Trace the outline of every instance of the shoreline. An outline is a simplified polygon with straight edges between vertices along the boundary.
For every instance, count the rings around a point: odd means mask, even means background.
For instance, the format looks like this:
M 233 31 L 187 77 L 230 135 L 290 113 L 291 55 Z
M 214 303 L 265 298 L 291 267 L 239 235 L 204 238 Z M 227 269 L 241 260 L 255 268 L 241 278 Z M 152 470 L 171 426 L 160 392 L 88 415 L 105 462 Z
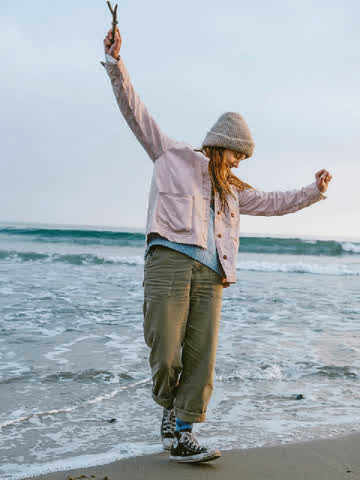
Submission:
M 110 480 L 126 479 L 137 480 L 149 479 L 166 480 L 171 476 L 172 480 L 182 480 L 195 478 L 201 480 L 219 479 L 224 480 L 238 478 L 242 480 L 349 480 L 360 479 L 360 431 L 349 434 L 299 442 L 295 442 L 279 445 L 243 449 L 223 450 L 221 458 L 213 462 L 198 464 L 181 464 L 170 462 L 168 458 L 168 451 L 157 454 L 131 457 L 116 461 L 108 464 L 43 474 L 31 477 L 23 477 L 23 479 L 42 480 L 66 480 L 70 475 L 73 480 L 91 478 L 95 480 L 103 480 L 105 476 Z

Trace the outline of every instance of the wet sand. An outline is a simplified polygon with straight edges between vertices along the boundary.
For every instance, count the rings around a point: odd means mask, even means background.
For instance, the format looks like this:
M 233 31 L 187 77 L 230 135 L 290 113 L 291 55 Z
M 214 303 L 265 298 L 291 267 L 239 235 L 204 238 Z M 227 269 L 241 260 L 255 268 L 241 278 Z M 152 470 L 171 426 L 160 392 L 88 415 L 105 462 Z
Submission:
M 109 480 L 141 480 L 146 479 L 169 480 L 185 480 L 189 479 L 204 480 L 218 479 L 225 480 L 235 479 L 248 480 L 347 480 L 360 479 L 360 432 L 349 435 L 270 447 L 223 451 L 221 458 L 213 462 L 193 465 L 189 464 L 180 464 L 169 462 L 167 453 L 137 457 L 122 460 L 106 465 L 55 473 L 32 477 L 33 480 L 65 480 L 71 476 L 73 480 L 91 478 L 97 480 L 103 480 L 106 475 Z

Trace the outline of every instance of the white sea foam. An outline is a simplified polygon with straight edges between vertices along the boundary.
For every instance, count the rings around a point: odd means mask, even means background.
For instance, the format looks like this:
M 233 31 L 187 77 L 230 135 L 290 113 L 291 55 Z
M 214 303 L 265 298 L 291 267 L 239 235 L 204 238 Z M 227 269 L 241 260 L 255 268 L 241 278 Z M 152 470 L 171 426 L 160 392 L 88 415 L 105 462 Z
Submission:
M 216 375 L 216 379 L 221 382 L 249 379 L 253 381 L 254 380 L 280 380 L 284 378 L 284 376 L 279 365 L 266 365 L 261 367 L 253 366 L 242 367 L 241 371 L 236 369 L 232 369 L 225 373 Z
M 360 267 L 354 264 L 353 270 L 349 264 L 336 263 L 328 264 L 323 264 L 299 262 L 281 263 L 282 262 L 249 261 L 243 260 L 237 262 L 237 269 L 242 270 L 272 272 L 301 273 L 314 274 L 341 275 L 360 275 Z M 123 257 L 113 256 L 104 256 L 104 260 L 120 264 L 135 265 L 143 265 L 144 261 L 143 257 L 137 256 L 127 256 Z M 355 244 L 353 248 L 358 248 Z
M 2 354 L 0 354 L 0 357 L 2 360 L 0 364 L 0 371 L 3 371 L 4 373 L 0 372 L 0 382 L 6 381 L 10 377 L 14 378 L 15 377 L 20 378 L 25 375 L 31 372 L 31 368 L 29 366 L 20 364 L 19 362 L 13 361 L 7 361 L 1 357 L 5 356 Z M 14 354 L 11 352 L 5 354 L 7 358 L 14 357 Z
M 349 242 L 345 242 L 341 244 L 343 250 L 355 253 L 360 253 L 360 244 L 356 244 Z
M 133 443 L 128 442 L 125 450 L 122 444 L 114 446 L 110 451 L 97 454 L 80 455 L 42 464 L 22 464 L 20 474 L 18 464 L 2 464 L 2 470 L 7 472 L 3 480 L 20 480 L 50 473 L 75 469 L 84 468 L 107 464 L 126 458 L 142 455 L 148 455 L 156 453 L 160 453 L 162 449 L 159 444 Z
M 78 406 L 75 406 L 71 407 L 66 407 L 59 409 L 53 409 L 45 411 L 40 411 L 20 416 L 11 420 L 6 421 L 0 424 L 0 429 L 7 427 L 27 421 L 29 421 L 34 418 L 38 418 L 39 417 L 52 415 L 60 413 L 70 412 L 75 410 L 76 409 L 80 407 Z
M 104 259 L 108 261 L 112 261 L 114 263 L 126 264 L 131 265 L 142 265 L 144 264 L 144 260 L 143 256 L 138 256 L 140 255 L 134 256 L 114 256 L 107 255 L 103 257 L 105 258 Z
M 360 276 L 360 271 L 359 266 L 354 265 L 351 269 L 349 264 L 322 264 L 298 262 L 294 263 L 286 263 L 255 261 L 243 261 L 245 260 L 237 262 L 237 269 L 240 270 L 254 271 L 273 272 L 298 273 L 316 274 L 339 275 L 351 275 Z
M 7 421 L 0 424 L 0 430 L 3 428 L 39 417 L 71 412 L 82 407 L 85 407 L 92 404 L 101 403 L 102 401 L 110 399 L 114 397 L 120 392 L 140 385 L 145 384 L 151 381 L 151 377 L 146 378 L 118 388 L 107 394 L 101 395 L 89 400 L 82 401 L 72 406 L 64 407 L 57 409 L 52 409 L 45 411 L 40 411 L 31 413 L 26 415 L 22 415 L 16 418 Z
M 360 275 L 360 267 L 356 264 L 353 265 L 340 263 L 324 264 L 300 262 L 290 262 L 286 263 L 278 262 L 254 261 L 239 260 L 237 263 L 237 269 L 242 270 L 272 272 L 301 273 L 314 274 L 341 275 Z M 105 260 L 117 263 L 131 265 L 143 265 L 144 261 L 143 257 L 137 256 L 120 257 L 112 256 L 113 257 L 106 256 Z M 351 248 L 358 249 L 357 245 L 351 244 L 347 244 L 348 251 Z
M 92 338 L 98 338 L 98 336 L 96 335 L 91 335 L 87 336 L 84 336 L 77 338 L 73 341 L 66 344 L 63 344 L 56 347 L 53 352 L 49 352 L 43 356 L 50 360 L 55 361 L 60 364 L 64 364 L 68 363 L 68 360 L 66 359 L 64 354 L 70 350 L 72 346 L 84 340 L 86 340 Z M 56 357 L 61 356 L 61 359 Z
M 0 294 L 7 295 L 9 295 L 13 293 L 13 289 L 5 286 L 4 287 L 0 287 Z

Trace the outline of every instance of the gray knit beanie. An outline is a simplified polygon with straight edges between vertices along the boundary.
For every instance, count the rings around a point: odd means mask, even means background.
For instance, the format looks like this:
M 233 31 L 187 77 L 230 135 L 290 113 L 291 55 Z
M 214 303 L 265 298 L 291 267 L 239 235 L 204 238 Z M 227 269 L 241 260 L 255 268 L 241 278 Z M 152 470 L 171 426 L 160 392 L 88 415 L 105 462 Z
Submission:
M 246 158 L 250 158 L 253 153 L 255 145 L 250 132 L 248 125 L 240 114 L 235 112 L 227 112 L 221 115 L 217 121 L 208 132 L 202 144 L 202 147 L 211 146 L 215 146 L 222 147 L 246 154 Z

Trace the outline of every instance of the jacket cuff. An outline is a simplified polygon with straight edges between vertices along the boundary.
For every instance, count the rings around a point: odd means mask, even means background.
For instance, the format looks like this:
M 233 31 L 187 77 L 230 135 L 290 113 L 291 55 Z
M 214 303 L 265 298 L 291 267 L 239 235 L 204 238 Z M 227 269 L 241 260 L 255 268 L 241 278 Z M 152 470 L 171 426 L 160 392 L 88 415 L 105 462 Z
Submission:
M 317 182 L 315 181 L 309 186 L 313 188 L 314 194 L 318 196 L 319 200 L 320 200 L 328 198 L 321 192 L 320 191 L 317 185 Z
M 111 55 L 109 54 L 105 54 L 105 56 L 106 62 L 116 64 L 120 57 L 117 59 L 116 59 Z
M 106 57 L 106 61 L 100 61 L 100 63 L 109 73 L 110 71 L 112 72 L 116 70 L 122 62 L 120 55 L 117 61 L 114 57 L 113 57 L 107 54 L 104 56 Z

